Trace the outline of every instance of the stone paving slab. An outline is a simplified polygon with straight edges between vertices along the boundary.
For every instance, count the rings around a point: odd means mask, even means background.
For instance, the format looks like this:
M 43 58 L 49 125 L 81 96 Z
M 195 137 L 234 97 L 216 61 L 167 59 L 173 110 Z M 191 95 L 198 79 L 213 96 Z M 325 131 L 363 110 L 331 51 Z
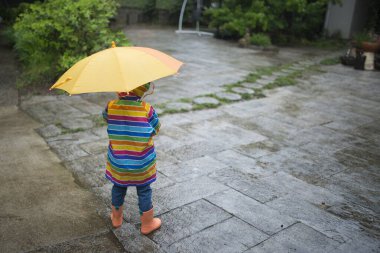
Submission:
M 47 139 L 48 144 L 58 143 L 61 145 L 70 145 L 74 144 L 77 145 L 94 141 L 101 139 L 101 138 L 93 133 L 94 129 L 92 130 L 83 131 L 72 133 L 67 133 L 59 136 L 55 136 Z
M 69 121 L 63 121 L 61 124 L 64 128 L 72 130 L 83 129 L 90 129 L 94 127 L 94 123 L 92 120 L 80 118 L 74 118 Z
M 369 230 L 373 230 L 380 231 L 380 218 L 375 211 L 358 204 L 346 201 L 345 203 L 337 204 L 330 207 L 325 210 L 340 217 L 346 220 L 355 220 L 361 224 L 361 225 Z
M 155 203 L 159 203 L 164 206 L 169 210 L 192 202 L 206 197 L 211 195 L 228 189 L 227 187 L 207 177 L 201 177 L 181 183 L 178 183 L 172 186 L 167 187 L 160 190 L 155 193 Z M 183 191 L 184 188 L 187 191 Z
M 34 96 L 28 95 L 30 96 L 23 96 L 20 102 L 20 106 L 23 110 L 27 110 L 28 107 L 37 104 L 47 102 L 53 102 L 57 100 L 58 100 L 58 96 L 48 95 L 32 95 Z
M 266 137 L 255 132 L 246 130 L 237 126 L 226 122 L 222 119 L 216 119 L 211 121 L 206 121 L 196 124 L 190 125 L 189 130 L 190 132 L 208 139 L 209 140 L 214 140 L 220 142 L 224 144 L 228 147 L 232 147 L 237 145 L 241 145 L 262 141 L 266 139 Z
M 222 170 L 227 167 L 227 165 L 216 160 L 208 156 L 202 156 L 204 157 L 197 158 L 176 164 L 169 165 L 161 168 L 161 172 L 165 175 L 178 182 L 186 181 L 201 176 L 208 174 L 216 170 Z
M 216 141 L 217 142 L 211 142 L 207 140 L 204 141 L 196 142 L 197 143 L 181 145 L 180 147 L 172 149 L 167 151 L 166 154 L 172 157 L 173 157 L 179 161 L 185 161 L 197 158 L 202 156 L 207 155 L 227 149 L 226 148 L 225 143 Z
M 316 206 L 305 201 L 300 201 L 295 199 L 291 196 L 285 196 L 269 202 L 268 201 L 267 205 L 276 210 L 280 210 L 281 214 L 286 215 L 300 221 L 305 224 L 313 228 L 331 238 L 341 243 L 351 240 L 354 237 L 361 233 L 361 229 L 353 222 L 342 219 L 323 210 L 323 208 Z
M 98 137 L 98 139 L 108 139 L 107 128 L 108 127 L 96 127 L 98 128 L 93 128 L 91 131 L 92 135 L 94 135 Z M 96 140 L 96 137 L 95 138 Z
M 378 240 L 376 241 L 370 241 L 360 240 L 358 241 L 351 241 L 347 243 L 345 243 L 338 247 L 334 252 L 341 253 L 376 253 L 380 251 L 380 244 Z
M 217 160 L 229 166 L 234 168 L 245 169 L 256 169 L 257 172 L 261 171 L 261 167 L 257 164 L 256 160 L 246 156 L 238 153 L 238 152 L 231 150 L 226 150 L 224 151 L 212 154 L 211 156 Z
M 90 115 L 101 115 L 101 114 L 104 109 L 106 105 L 102 106 L 100 106 L 96 104 L 83 99 L 79 96 L 61 96 L 60 95 L 59 100 L 63 101 L 67 104 L 81 111 Z
M 158 149 L 156 150 L 157 158 L 157 165 L 159 170 L 163 167 L 168 166 L 174 163 L 178 163 L 180 161 L 173 156 L 169 154 L 166 151 Z
M 273 141 L 269 140 L 263 140 L 265 141 L 251 143 L 246 145 L 242 145 L 234 148 L 238 151 L 238 152 L 253 158 L 258 158 L 262 156 L 271 154 L 280 150 L 281 147 L 279 143 L 274 143 Z
M 288 123 L 283 122 L 278 119 L 265 116 L 256 116 L 258 117 L 250 118 L 241 122 L 237 122 L 237 125 L 241 126 L 247 129 L 252 131 L 256 131 L 261 134 L 265 136 L 270 137 L 271 141 L 283 145 L 285 140 L 292 135 L 296 135 L 300 130 L 300 128 Z
M 107 152 L 108 143 L 108 139 L 102 139 L 104 140 L 100 140 L 92 142 L 80 144 L 80 148 L 84 150 L 86 152 L 91 155 L 104 154 Z
M 358 158 L 357 158 L 352 165 L 348 165 L 348 169 L 343 171 L 342 172 L 324 180 L 320 184 L 327 189 L 331 191 L 336 191 L 340 192 L 349 200 L 369 208 L 376 212 L 380 211 L 379 203 L 380 199 L 378 184 L 379 180 L 378 173 L 378 166 L 368 166 L 367 162 Z M 346 159 L 348 160 L 353 159 L 348 156 L 344 156 L 340 159 Z
M 70 145 L 61 145 L 61 143 L 59 142 L 51 142 L 50 144 L 49 142 L 50 149 L 51 147 L 61 160 L 66 161 L 70 161 L 84 157 L 88 156 L 88 153 L 83 150 L 78 146 L 76 144 Z
M 265 205 L 236 191 L 232 190 L 228 190 L 205 198 L 212 203 L 220 207 L 229 212 L 267 234 L 272 235 L 278 232 L 296 222 L 296 220 L 280 213 L 280 212 Z
M 345 170 L 345 166 L 339 163 L 335 160 L 328 157 L 317 157 L 312 154 L 306 152 L 299 149 L 291 148 L 284 148 L 278 152 L 258 158 L 259 164 L 264 168 L 270 168 L 276 171 L 284 171 L 309 183 L 313 183 L 317 182 L 320 178 L 324 177 L 326 178 L 330 176 Z
M 337 151 L 345 147 L 347 147 L 359 142 L 363 142 L 363 139 L 359 137 L 347 134 L 343 132 L 338 132 L 323 126 L 318 126 L 302 130 L 296 133 L 289 136 L 287 143 L 294 146 L 299 145 L 301 146 L 312 142 L 316 143 L 321 146 L 324 146 L 332 150 Z
M 141 235 L 139 228 L 132 224 L 124 222 L 120 228 L 114 230 L 114 233 L 123 246 L 126 251 L 128 252 L 139 253 L 143 253 L 160 252 L 160 247 L 151 240 L 145 236 Z
M 260 79 L 256 80 L 256 83 L 260 85 L 264 86 L 273 82 L 273 80 L 271 79 Z
M 216 99 L 211 97 L 199 97 L 197 98 L 196 98 L 192 101 L 196 104 L 203 105 L 209 105 L 207 104 L 213 105 L 217 105 L 221 103 Z
M 209 110 L 190 111 L 192 112 L 174 114 L 170 115 L 165 115 L 159 119 L 162 123 L 162 126 L 177 126 L 182 127 L 192 123 L 196 123 L 201 122 L 206 120 L 210 120 L 217 117 L 224 115 L 225 114 L 221 111 L 216 109 L 207 109 Z
M 35 104 L 31 107 L 25 107 L 25 111 L 32 116 L 32 117 L 45 124 L 48 123 L 58 123 L 72 120 L 74 118 L 80 118 L 88 116 L 88 114 L 84 113 L 62 101 L 54 101 L 50 102 L 47 102 Z
M 80 159 L 73 160 L 65 163 L 65 167 L 69 169 L 76 177 L 82 185 L 89 187 L 100 187 L 109 182 L 105 177 L 105 168 L 106 158 L 105 154 L 101 154 L 94 156 L 86 156 Z M 85 177 L 81 175 L 86 175 Z
M 231 89 L 233 90 L 232 91 L 239 94 L 254 94 L 255 92 L 254 90 L 246 88 L 240 87 L 235 87 Z
M 375 146 L 380 147 L 380 120 L 376 120 L 368 124 L 363 125 L 354 129 L 349 131 L 350 134 L 361 137 L 367 141 L 364 142 L 368 143 L 372 143 Z
M 252 83 L 244 82 L 246 83 L 242 83 L 241 85 L 246 88 L 253 89 L 261 89 L 266 85 L 263 83 Z
M 248 251 L 244 253 L 261 253 L 284 252 L 298 252 L 319 253 L 334 252 L 339 245 L 339 243 L 329 238 L 317 231 L 301 223 L 297 223 L 282 231 Z
M 204 200 L 199 200 L 197 201 L 170 211 L 160 216 L 163 226 L 149 237 L 150 238 L 161 246 L 168 246 L 182 239 L 205 229 L 215 224 L 223 221 L 232 217 L 230 214 Z
M 36 129 L 37 132 L 44 138 L 48 138 L 56 136 L 61 134 L 62 132 L 61 128 L 60 128 L 53 124 L 48 124 L 50 125 L 43 126 Z
M 242 99 L 242 97 L 238 94 L 233 93 L 229 92 L 219 92 L 215 94 L 216 97 L 223 100 L 232 101 L 238 101 Z
M 161 130 L 160 129 L 160 133 L 155 140 L 155 146 L 156 144 L 158 150 L 161 150 L 166 151 L 181 147 L 185 145 L 190 145 L 198 142 L 205 141 L 205 140 L 206 139 L 201 136 L 194 134 L 189 133 L 186 129 L 182 127 L 170 126 L 163 126 Z
M 192 105 L 189 103 L 185 103 L 174 102 L 166 104 L 166 109 L 173 110 L 179 110 L 177 111 L 184 110 L 190 110 L 192 109 Z
M 177 252 L 198 252 L 210 252 L 233 253 L 242 252 L 251 247 L 268 238 L 268 236 L 246 223 L 236 218 L 232 218 L 220 223 L 219 223 L 207 229 L 202 231 L 171 245 L 167 250 L 168 253 Z

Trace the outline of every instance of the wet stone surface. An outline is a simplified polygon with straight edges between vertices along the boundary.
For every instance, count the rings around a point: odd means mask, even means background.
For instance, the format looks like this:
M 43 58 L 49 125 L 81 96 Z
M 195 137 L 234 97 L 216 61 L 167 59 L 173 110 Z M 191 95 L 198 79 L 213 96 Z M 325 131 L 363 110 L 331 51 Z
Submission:
M 265 233 L 271 235 L 287 227 L 296 222 L 296 220 L 288 216 L 283 214 L 278 211 L 267 206 L 234 190 L 230 190 L 207 197 L 207 200 L 216 205 L 221 207 L 225 210 L 229 212 L 260 230 Z M 253 212 L 256 215 L 252 215 Z
M 63 121 L 61 124 L 64 128 L 72 130 L 83 129 L 90 129 L 94 127 L 94 122 L 90 120 L 86 119 L 75 118 L 69 121 Z
M 243 94 L 250 94 L 250 95 L 255 93 L 254 90 L 246 88 L 240 87 L 235 87 L 231 89 L 233 90 L 232 91 L 236 93 Z
M 238 94 L 226 92 L 218 92 L 220 93 L 216 93 L 215 96 L 216 96 L 220 99 L 231 101 L 237 101 L 241 99 L 241 96 Z
M 231 46 L 230 42 L 189 35 L 176 35 L 172 30 L 141 28 L 127 30 L 128 37 L 137 45 L 152 47 L 171 54 L 186 63 L 178 75 L 157 81 L 155 94 L 146 99 L 155 106 L 159 103 L 188 110 L 190 103 L 172 104 L 181 101 L 192 101 L 199 110 L 173 114 L 166 113 L 161 119 L 162 130 L 155 140 L 157 152 L 158 180 L 152 185 L 155 214 L 161 217 L 164 223 L 162 229 L 146 237 L 139 233 L 140 220 L 136 190 L 131 186 L 125 199 L 124 224 L 120 229 L 111 230 L 126 252 L 335 252 L 342 253 L 379 252 L 379 237 L 380 157 L 380 73 L 373 71 L 359 71 L 338 65 L 324 67 L 325 72 L 302 77 L 295 86 L 264 90 L 265 98 L 230 102 L 213 109 L 206 109 L 221 103 L 217 99 L 205 96 L 225 91 L 225 85 L 241 81 L 258 67 L 270 66 L 298 61 L 293 67 L 262 77 L 259 82 L 242 84 L 243 88 L 233 87 L 234 95 L 249 94 L 279 76 L 285 76 L 318 62 L 327 54 L 313 49 L 314 59 L 305 49 L 289 48 L 270 53 Z M 21 108 L 42 125 L 37 131 L 73 174 L 77 183 L 93 192 L 105 205 L 99 207 L 99 213 L 109 223 L 112 184 L 104 178 L 105 158 L 108 138 L 106 128 L 95 122 L 108 101 L 116 97 L 112 92 L 71 96 L 29 96 L 22 99 Z M 86 248 L 93 238 L 83 238 L 73 243 L 73 249 L 80 249 L 79 244 Z M 107 246 L 108 239 L 101 235 L 98 239 Z M 63 244 L 52 249 L 67 248 Z M 163 111 L 156 107 L 158 114 Z
M 162 215 L 160 217 L 163 223 L 162 227 L 156 232 L 149 237 L 160 244 L 160 245 L 167 246 L 175 242 L 198 232 L 215 224 L 225 220 L 231 217 L 230 214 L 204 200 L 199 200 L 190 204 L 180 207 Z
M 260 89 L 264 87 L 265 85 L 266 84 L 258 83 L 252 83 L 244 82 L 246 83 L 242 83 L 241 85 L 246 88 L 253 89 Z
M 62 131 L 61 128 L 60 128 L 53 124 L 49 124 L 51 125 L 44 126 L 37 129 L 36 130 L 42 137 L 47 138 L 56 136 L 61 134 Z
M 275 80 L 271 79 L 258 79 L 257 81 L 256 79 L 256 83 L 260 85 L 264 86 L 268 84 L 273 82 Z
M 54 245 L 44 247 L 37 250 L 30 251 L 28 252 L 34 253 L 38 253 L 61 252 L 108 252 L 121 253 L 125 252 L 123 246 L 117 241 L 112 232 L 108 231 L 104 231 L 103 233 L 96 235 L 89 236 L 76 239 L 64 242 Z
M 171 245 L 167 250 L 167 252 L 218 252 L 229 253 L 238 252 L 242 252 L 262 241 L 269 237 L 255 228 L 236 218 L 232 218 L 211 227 L 183 240 Z
M 199 98 L 196 98 L 192 101 L 196 104 L 203 105 L 211 104 L 212 105 L 218 105 L 220 103 L 217 99 L 210 97 L 197 97 Z
M 192 109 L 192 105 L 189 103 L 169 103 L 165 105 L 166 109 L 171 110 L 175 110 L 179 111 L 184 110 L 190 110 Z
M 339 243 L 333 240 L 313 229 L 301 223 L 297 223 L 275 235 L 269 239 L 246 252 L 249 253 L 276 252 L 286 252 L 290 250 L 297 252 L 310 252 L 317 253 L 334 252 L 339 245 Z

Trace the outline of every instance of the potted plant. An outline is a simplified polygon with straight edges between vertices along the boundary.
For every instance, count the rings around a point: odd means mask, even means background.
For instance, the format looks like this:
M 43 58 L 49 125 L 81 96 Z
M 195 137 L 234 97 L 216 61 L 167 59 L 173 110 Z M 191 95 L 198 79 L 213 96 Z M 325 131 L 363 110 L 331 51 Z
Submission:
M 375 53 L 379 51 L 380 49 L 380 40 L 379 36 L 370 33 L 364 32 L 360 33 L 359 33 L 354 36 L 354 41 L 353 41 L 356 48 L 365 52 L 371 52 Z

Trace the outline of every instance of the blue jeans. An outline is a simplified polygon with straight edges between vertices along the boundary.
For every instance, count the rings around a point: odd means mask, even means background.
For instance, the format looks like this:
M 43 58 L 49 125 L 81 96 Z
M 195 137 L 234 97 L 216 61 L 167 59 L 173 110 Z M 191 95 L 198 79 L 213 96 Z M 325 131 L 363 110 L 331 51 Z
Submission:
M 140 212 L 144 212 L 148 211 L 153 208 L 152 207 L 152 190 L 150 186 L 150 184 L 143 186 L 136 186 L 137 193 L 138 197 L 138 203 Z M 112 205 L 116 207 L 115 208 L 119 209 L 118 208 L 123 205 L 125 196 L 127 191 L 127 187 L 122 187 L 115 185 L 113 185 L 112 190 Z

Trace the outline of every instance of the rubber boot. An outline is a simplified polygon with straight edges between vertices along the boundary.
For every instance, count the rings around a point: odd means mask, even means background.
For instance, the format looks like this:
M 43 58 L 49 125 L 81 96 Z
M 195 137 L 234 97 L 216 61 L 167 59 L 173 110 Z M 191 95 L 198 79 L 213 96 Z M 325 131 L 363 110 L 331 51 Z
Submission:
M 154 215 L 153 208 L 145 213 L 144 211 L 140 218 L 141 220 L 141 233 L 145 235 L 150 233 L 158 229 L 161 225 L 161 221 L 159 218 L 155 218 L 153 217 Z
M 111 215 L 110 215 L 113 227 L 116 228 L 120 227 L 122 225 L 123 217 L 123 206 L 120 206 L 117 210 L 113 205 L 112 207 L 112 211 Z

